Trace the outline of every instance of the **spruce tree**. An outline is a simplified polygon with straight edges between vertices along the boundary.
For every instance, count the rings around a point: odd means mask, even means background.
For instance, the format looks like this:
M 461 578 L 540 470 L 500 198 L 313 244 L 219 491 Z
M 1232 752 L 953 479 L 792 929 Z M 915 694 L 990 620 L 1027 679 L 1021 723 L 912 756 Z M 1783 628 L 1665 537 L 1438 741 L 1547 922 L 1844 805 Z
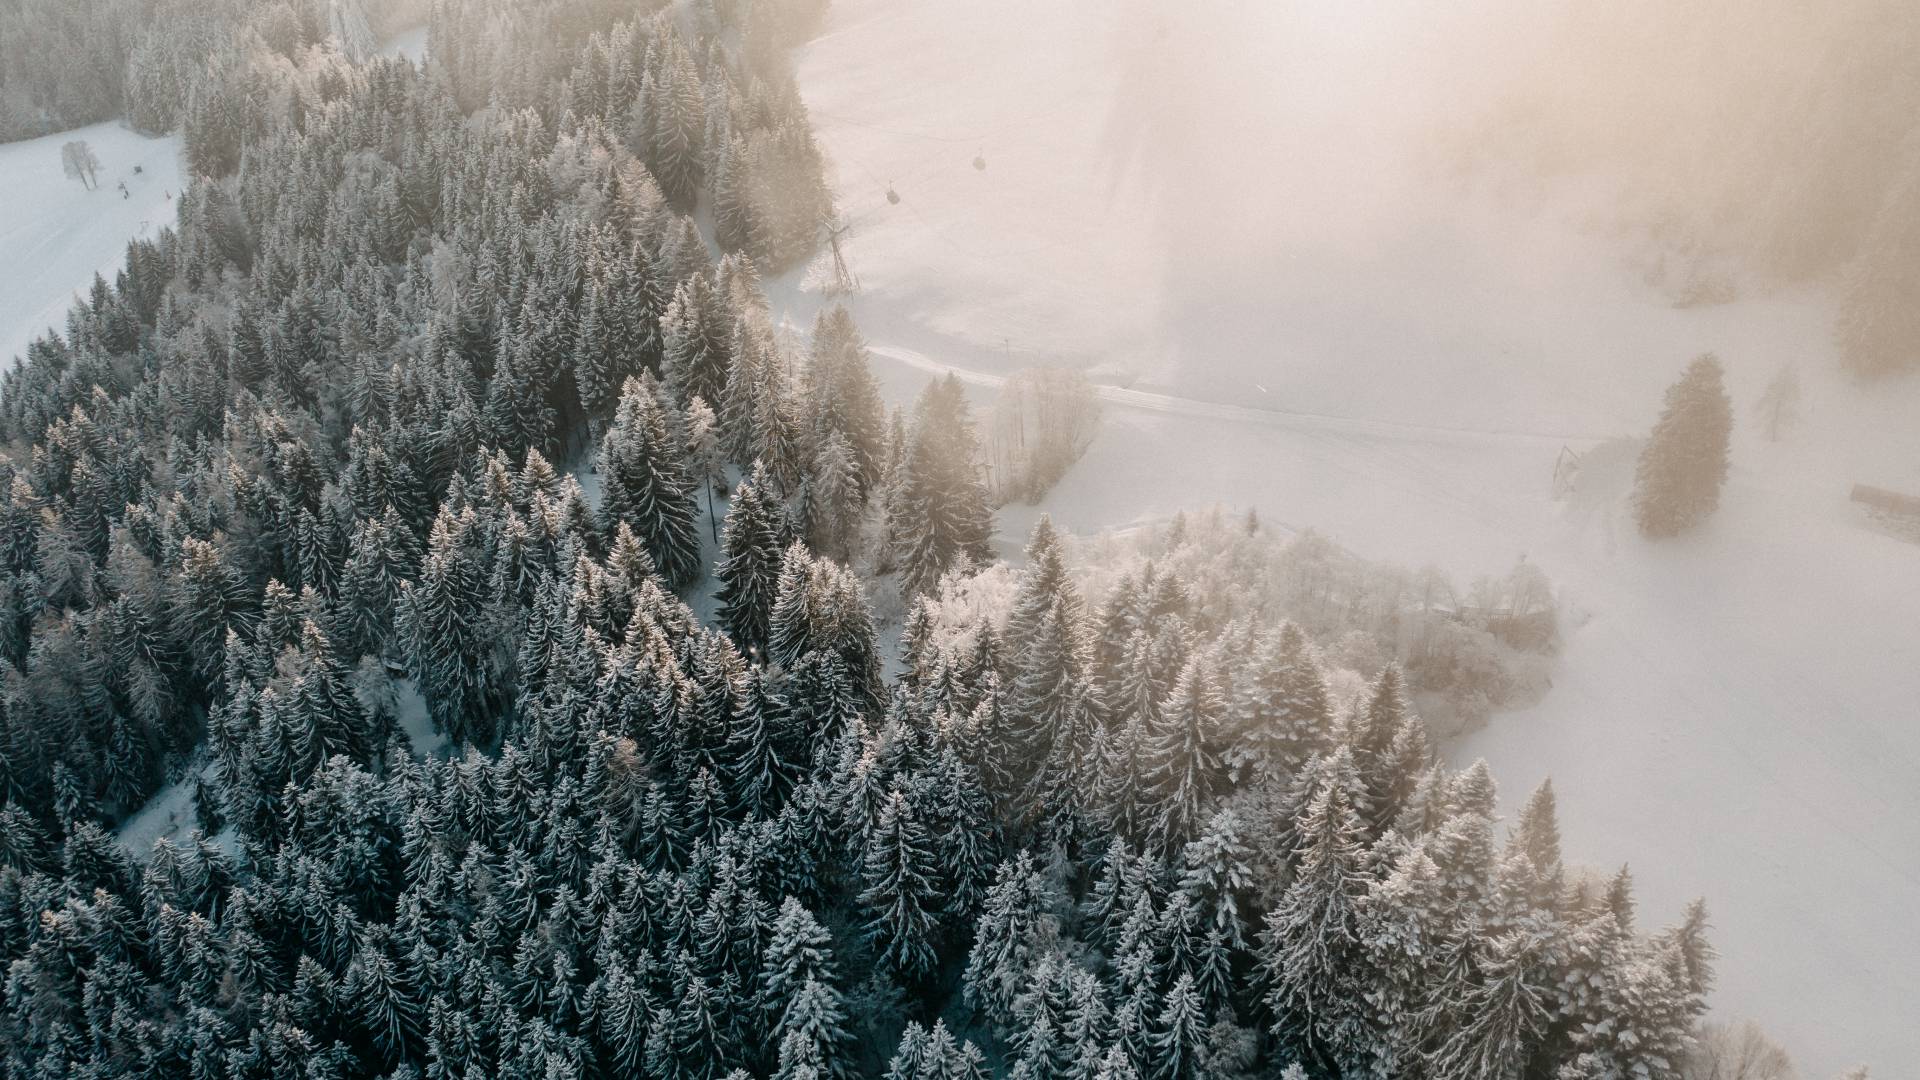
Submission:
M 1029 851 L 1001 863 L 974 931 L 974 943 L 964 972 L 965 1000 L 999 1029 L 1010 1032 L 1016 1024 L 1016 1004 L 1031 982 L 1034 968 L 1058 946 L 1059 930 L 1049 890 Z
M 1354 996 L 1352 959 L 1358 946 L 1359 903 L 1369 884 L 1363 860 L 1366 826 L 1351 802 L 1351 764 L 1336 758 L 1324 759 L 1312 782 L 1312 794 L 1297 825 L 1299 839 L 1295 877 L 1266 919 L 1260 942 L 1260 971 L 1267 987 L 1265 998 L 1276 1037 L 1297 1042 L 1304 1036 L 1319 1046 L 1338 1047 L 1350 1034 Z
M 860 895 L 861 904 L 872 914 L 867 927 L 884 969 L 907 982 L 917 981 L 931 970 L 935 959 L 939 879 L 933 841 L 902 791 L 896 788 L 882 805 L 871 835 L 867 839 L 863 858 L 865 889 Z
M 1714 356 L 1707 354 L 1693 360 L 1680 380 L 1666 392 L 1665 408 L 1639 458 L 1634 495 L 1634 512 L 1642 533 L 1651 538 L 1673 537 L 1699 524 L 1716 510 L 1728 469 L 1729 439 L 1732 425 L 1731 404 L 1723 386 L 1722 366 Z
M 714 572 L 720 583 L 717 593 L 719 621 L 736 643 L 750 654 L 764 654 L 768 645 L 769 625 L 781 572 L 786 536 L 785 513 L 771 491 L 765 467 L 757 463 L 749 476 L 740 483 L 731 502 L 721 540 L 721 553 Z
M 1224 697 L 1205 662 L 1197 657 L 1187 663 L 1171 691 L 1156 729 L 1149 730 L 1146 754 L 1149 780 L 1154 789 L 1157 810 L 1150 834 L 1163 852 L 1174 853 L 1199 834 L 1224 780 L 1217 749 L 1218 731 L 1225 712 Z
M 811 413 L 820 442 L 837 434 L 845 443 L 856 467 L 861 493 L 869 491 L 879 482 L 884 465 L 886 417 L 884 407 L 867 358 L 866 344 L 845 307 L 837 305 L 819 314 L 814 327 L 807 373 L 807 390 Z
M 929 386 L 916 402 L 913 427 L 888 505 L 888 532 L 894 555 L 902 569 L 904 586 L 909 593 L 927 592 L 960 558 L 983 562 L 989 554 L 992 514 L 981 472 L 978 443 L 963 389 L 952 375 Z
M 603 533 L 611 538 L 622 522 L 632 527 L 667 582 L 677 587 L 694 583 L 702 573 L 699 542 L 695 529 L 694 483 L 687 473 L 681 450 L 670 434 L 663 406 L 655 394 L 640 381 L 630 381 L 623 392 L 614 423 L 603 440 L 599 463 L 603 487 L 601 517 Z

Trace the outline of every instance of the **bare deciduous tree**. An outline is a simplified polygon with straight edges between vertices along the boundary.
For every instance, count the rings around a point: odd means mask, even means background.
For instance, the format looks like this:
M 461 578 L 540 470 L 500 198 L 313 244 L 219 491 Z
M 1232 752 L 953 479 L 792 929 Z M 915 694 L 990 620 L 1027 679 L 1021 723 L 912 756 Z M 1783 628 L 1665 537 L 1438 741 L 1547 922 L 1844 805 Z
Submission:
M 1801 387 L 1796 367 L 1789 363 L 1777 373 L 1755 405 L 1755 414 L 1769 441 L 1778 441 L 1786 431 L 1792 427 L 1798 419 L 1801 394 Z
M 97 189 L 97 171 L 101 163 L 85 140 L 73 140 L 62 145 L 62 158 L 64 171 L 68 177 L 79 180 L 90 190 Z
M 990 493 L 997 505 L 1016 500 L 1035 501 L 1045 493 L 1087 449 L 1098 427 L 1100 408 L 1091 383 L 1078 371 L 1031 368 L 1020 371 L 1007 380 L 996 400 L 986 446 Z
M 1736 1025 L 1718 1024 L 1703 1025 L 1697 1045 L 1687 1063 L 1686 1080 L 1797 1080 L 1798 1074 L 1786 1052 L 1770 1040 L 1751 1020 Z

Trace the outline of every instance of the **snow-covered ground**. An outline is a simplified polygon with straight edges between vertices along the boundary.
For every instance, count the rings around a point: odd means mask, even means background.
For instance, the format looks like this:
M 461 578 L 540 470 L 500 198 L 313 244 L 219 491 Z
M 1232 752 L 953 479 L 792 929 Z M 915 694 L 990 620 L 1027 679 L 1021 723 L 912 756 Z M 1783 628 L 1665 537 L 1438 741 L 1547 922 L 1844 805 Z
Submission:
M 149 138 L 110 122 L 26 141 L 0 144 L 0 177 L 6 180 L 6 198 L 0 200 L 0 251 L 6 252 L 6 265 L 0 268 L 0 368 L 10 368 L 31 342 L 50 327 L 64 332 L 67 314 L 77 292 L 84 293 L 97 272 L 111 283 L 132 238 L 150 235 L 174 222 L 176 199 L 184 185 L 178 138 Z M 64 142 L 86 140 L 101 163 L 98 190 L 89 191 L 64 175 L 61 152 Z M 126 198 L 117 188 L 125 183 Z
M 863 288 L 852 304 L 896 401 L 951 365 L 985 388 L 1007 370 L 1039 362 L 1078 365 L 1109 385 L 1104 431 L 1043 507 L 1075 531 L 1094 531 L 1214 503 L 1257 506 L 1267 520 L 1320 529 L 1361 554 L 1471 576 L 1530 558 L 1560 584 L 1569 625 L 1564 659 L 1547 699 L 1449 747 L 1457 761 L 1487 756 L 1514 803 L 1547 774 L 1555 777 L 1569 856 L 1600 868 L 1631 860 L 1648 924 L 1671 920 L 1694 894 L 1708 897 L 1723 958 L 1717 1009 L 1761 1022 L 1817 1078 L 1861 1060 L 1891 1071 L 1920 1058 L 1920 931 L 1910 914 L 1920 890 L 1920 620 L 1920 549 L 1864 528 L 1845 498 L 1853 481 L 1920 491 L 1920 385 L 1861 391 L 1831 376 L 1830 301 L 1818 292 L 1754 293 L 1722 306 L 1679 309 L 1588 224 L 1597 195 L 1490 193 L 1449 179 L 1441 144 L 1417 137 L 1483 95 L 1497 49 L 1453 50 L 1492 3 L 1205 0 L 1175 9 L 1143 0 L 929 0 L 913 5 L 837 0 L 824 31 L 800 56 L 800 81 L 853 229 L 845 249 Z M 1640 540 L 1622 506 L 1637 438 L 1688 358 L 1709 348 L 1726 362 L 1739 422 L 1724 510 L 1696 535 L 1657 546 Z M 1748 416 L 1767 379 L 1792 360 L 1806 382 L 1806 420 L 1781 444 L 1761 442 Z M 1587 456 L 1578 490 L 1564 503 L 1550 497 L 1553 462 L 1564 445 Z M 791 322 L 804 325 L 817 298 L 774 289 Z M 1003 547 L 1015 544 L 1036 511 L 1003 512 Z

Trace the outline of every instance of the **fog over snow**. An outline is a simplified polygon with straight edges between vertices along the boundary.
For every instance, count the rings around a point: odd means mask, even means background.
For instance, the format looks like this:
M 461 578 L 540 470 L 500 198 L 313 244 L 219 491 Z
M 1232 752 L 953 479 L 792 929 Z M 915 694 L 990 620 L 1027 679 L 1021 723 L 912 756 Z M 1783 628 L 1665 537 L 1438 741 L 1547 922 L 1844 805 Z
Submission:
M 1912 721 L 1920 690 L 1920 550 L 1863 527 L 1846 501 L 1852 482 L 1920 489 L 1920 396 L 1910 384 L 1865 393 L 1833 373 L 1832 299 L 1820 288 L 1762 288 L 1734 275 L 1735 302 L 1684 307 L 1641 244 L 1609 227 L 1614 181 L 1602 174 L 1551 185 L 1464 167 L 1474 128 L 1546 15 L 1520 4 L 1156 3 L 838 0 L 820 37 L 800 53 L 800 79 L 851 229 L 845 250 L 863 289 L 851 302 L 896 401 L 916 392 L 930 372 L 958 368 L 987 396 L 996 377 L 1031 364 L 1079 366 L 1108 387 L 1106 429 L 1040 508 L 1081 533 L 1160 518 L 1197 505 L 1256 506 L 1267 521 L 1320 530 L 1364 555 L 1473 575 L 1532 559 L 1560 586 L 1567 640 L 1554 688 L 1536 708 L 1504 715 L 1447 749 L 1458 765 L 1484 755 L 1512 801 L 1551 774 L 1571 858 L 1605 869 L 1631 859 L 1645 925 L 1669 922 L 1694 894 L 1708 898 L 1721 959 L 1718 1016 L 1759 1020 L 1816 1077 L 1862 1061 L 1894 1071 L 1920 1055 L 1908 1012 L 1920 995 L 1920 932 L 1909 915 L 1920 886 L 1920 726 Z M 1662 392 L 1691 357 L 1711 349 L 1726 363 L 1736 414 L 1732 472 L 1719 516 L 1688 538 L 1654 546 L 1639 538 L 1626 506 L 1636 446 L 1658 415 Z M 1763 443 L 1749 413 L 1769 378 L 1791 361 L 1807 383 L 1807 420 L 1786 442 Z M 1549 481 L 1562 447 L 1587 458 L 1577 491 L 1555 501 Z M 1002 512 L 1002 550 L 1012 551 L 1038 510 Z

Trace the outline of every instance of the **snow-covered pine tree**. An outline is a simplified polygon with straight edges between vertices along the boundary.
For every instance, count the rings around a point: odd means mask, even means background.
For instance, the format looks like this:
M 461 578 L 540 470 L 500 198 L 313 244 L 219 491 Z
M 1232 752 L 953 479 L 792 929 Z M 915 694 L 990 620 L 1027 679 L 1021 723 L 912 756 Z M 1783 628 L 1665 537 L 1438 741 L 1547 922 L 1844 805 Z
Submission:
M 1458 999 L 1447 1002 L 1449 1014 L 1457 1018 L 1426 1060 L 1434 1080 L 1520 1080 L 1550 1017 L 1551 990 L 1545 952 L 1549 944 L 1538 936 L 1515 933 L 1493 940 L 1478 959 L 1479 977 Z
M 1354 1035 L 1354 1012 L 1358 1004 L 1352 960 L 1358 947 L 1359 902 L 1370 885 L 1365 860 L 1366 824 L 1352 804 L 1352 762 L 1339 755 L 1321 759 L 1311 779 L 1311 795 L 1295 828 L 1299 837 L 1295 877 L 1274 909 L 1267 914 L 1260 940 L 1258 964 L 1275 1037 L 1295 1045 L 1322 1046 L 1339 1053 Z
M 844 306 L 836 305 L 818 315 L 813 331 L 807 371 L 807 394 L 818 440 L 834 434 L 843 438 L 857 466 L 862 496 L 879 483 L 884 466 L 886 431 L 885 410 L 869 364 L 865 342 Z
M 1666 394 L 1664 411 L 1639 457 L 1634 495 L 1635 516 L 1643 535 L 1654 538 L 1672 537 L 1693 527 L 1711 515 L 1717 507 L 1728 469 L 1729 441 L 1732 423 L 1731 404 L 1724 388 L 1721 363 L 1711 353 L 1696 358 Z
M 1017 1003 L 1032 983 L 1034 969 L 1059 947 L 1060 932 L 1052 896 L 1042 873 L 1035 867 L 1031 853 L 1024 851 L 1001 863 L 974 930 L 974 942 L 964 973 L 965 1000 L 1000 1031 L 1010 1034 L 1019 1021 Z
M 698 396 L 710 403 L 724 403 L 729 373 L 734 363 L 732 351 L 733 321 L 726 297 L 717 292 L 705 274 L 696 274 L 678 285 L 660 321 L 664 353 L 664 378 L 682 404 Z
M 1241 785 L 1284 784 L 1312 755 L 1330 744 L 1334 718 L 1321 665 L 1310 641 L 1298 625 L 1289 621 L 1260 641 L 1242 678 L 1235 680 L 1229 705 L 1232 733 L 1224 758 Z
M 862 512 L 859 469 L 852 450 L 840 433 L 832 432 L 818 443 L 802 483 L 802 514 L 811 544 L 817 551 L 832 558 L 847 558 L 851 553 Z
M 882 966 L 894 976 L 910 983 L 918 980 L 931 970 L 935 961 L 938 929 L 936 914 L 940 906 L 939 871 L 932 838 L 928 836 L 918 814 L 901 790 L 895 787 L 882 804 L 862 859 L 865 886 L 859 902 L 871 913 L 867 928 Z
M 783 507 L 770 489 L 770 480 L 764 466 L 757 464 L 734 492 L 721 539 L 721 554 L 714 572 L 720 583 L 717 593 L 719 622 L 738 645 L 752 656 L 764 653 L 768 644 L 769 626 L 781 576 L 783 555 L 787 539 L 787 522 Z
M 695 529 L 694 484 L 687 472 L 680 447 L 670 433 L 664 409 L 657 395 L 640 380 L 630 380 L 624 389 L 614 422 L 603 440 L 598 464 L 603 484 L 601 527 L 610 538 L 622 522 L 632 526 L 665 580 L 676 587 L 697 581 L 701 573 L 699 541 Z
M 483 605 L 480 570 L 466 540 L 473 523 L 471 510 L 462 518 L 443 509 L 435 524 L 417 581 L 404 590 L 400 603 L 400 616 L 409 670 L 420 687 L 437 726 L 456 742 L 488 743 L 493 736 L 493 720 L 482 657 L 488 652 L 481 638 L 480 611 Z
M 1180 850 L 1201 831 L 1225 780 L 1217 749 L 1220 726 L 1225 714 L 1225 700 L 1209 665 L 1198 656 L 1185 664 L 1162 708 L 1158 724 L 1148 731 L 1146 758 L 1149 780 L 1155 793 L 1156 810 L 1148 833 L 1159 850 L 1169 855 Z
M 888 508 L 888 535 L 903 576 L 903 585 L 909 593 L 927 592 L 959 559 L 982 561 L 988 556 L 992 517 L 982 476 L 978 443 L 961 383 L 952 375 L 929 385 L 916 402 L 913 427 Z

